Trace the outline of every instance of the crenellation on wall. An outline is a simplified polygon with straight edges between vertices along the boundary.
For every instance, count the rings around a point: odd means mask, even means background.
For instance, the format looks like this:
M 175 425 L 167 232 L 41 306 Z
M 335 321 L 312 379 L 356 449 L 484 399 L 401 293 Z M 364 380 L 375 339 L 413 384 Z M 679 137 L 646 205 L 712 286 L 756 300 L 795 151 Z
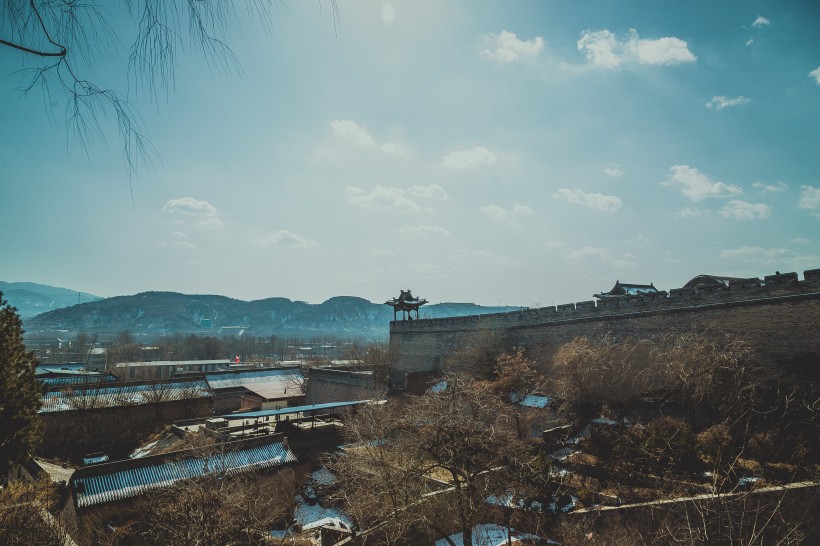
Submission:
M 620 300 L 615 298 L 610 299 L 599 300 L 597 303 L 597 308 L 602 309 L 614 309 L 618 308 L 620 304 Z
M 811 284 L 820 284 L 820 269 L 814 269 L 812 270 L 808 270 L 804 271 L 804 282 Z
M 407 372 L 426 372 L 437 369 L 444 358 L 459 348 L 467 337 L 474 338 L 493 330 L 500 330 L 510 346 L 543 346 L 556 347 L 578 335 L 594 335 L 608 331 L 619 332 L 624 335 L 657 335 L 685 329 L 739 331 L 755 340 L 772 361 L 792 359 L 808 370 L 820 362 L 820 269 L 804 271 L 804 281 L 799 280 L 796 273 L 777 274 L 759 278 L 731 280 L 728 285 L 705 289 L 678 288 L 656 293 L 573 303 L 478 316 L 391 322 L 391 342 L 398 350 L 399 362 L 391 374 L 394 384 L 401 385 Z
M 799 281 L 798 276 L 796 272 L 782 273 L 777 272 L 775 275 L 768 275 L 764 277 L 765 286 L 788 286 L 797 285 Z
M 729 282 L 729 289 L 746 289 L 757 288 L 762 286 L 762 280 L 758 278 L 750 278 L 746 279 L 731 279 Z
M 503 324 L 516 324 L 532 322 L 566 321 L 566 316 L 579 317 L 590 315 L 608 316 L 621 312 L 634 312 L 636 307 L 642 310 L 675 308 L 716 303 L 728 303 L 778 295 L 799 294 L 815 290 L 820 281 L 820 269 L 804 271 L 804 281 L 799 281 L 797 273 L 780 273 L 765 276 L 763 281 L 758 278 L 731 280 L 727 286 L 692 288 L 673 288 L 668 291 L 638 295 L 632 295 L 616 299 L 592 300 L 510 312 L 458 317 L 391 322 L 390 331 L 416 331 L 422 329 L 436 330 L 442 328 L 485 326 Z

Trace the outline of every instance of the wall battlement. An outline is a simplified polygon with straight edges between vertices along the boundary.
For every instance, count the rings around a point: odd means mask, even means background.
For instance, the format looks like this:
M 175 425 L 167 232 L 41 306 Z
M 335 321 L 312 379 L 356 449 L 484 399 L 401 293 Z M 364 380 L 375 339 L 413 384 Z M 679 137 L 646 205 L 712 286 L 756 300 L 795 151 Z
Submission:
M 688 330 L 719 330 L 740 333 L 753 341 L 764 357 L 779 363 L 787 361 L 800 368 L 820 369 L 820 269 L 804 270 L 802 280 L 793 272 L 748 279 L 731 279 L 726 286 L 701 286 L 644 294 L 577 302 L 496 314 L 390 322 L 390 342 L 399 359 L 391 369 L 391 379 L 396 386 L 404 384 L 407 373 L 436 371 L 440 369 L 442 360 L 484 332 L 492 330 L 500 333 L 509 347 L 546 347 L 547 353 L 575 337 L 610 332 L 620 335 L 655 335 Z
M 574 319 L 587 319 L 601 317 L 612 317 L 623 314 L 633 314 L 637 311 L 662 311 L 680 308 L 697 307 L 710 304 L 727 304 L 747 302 L 765 298 L 807 295 L 820 292 L 820 269 L 804 270 L 804 280 L 800 281 L 796 272 L 764 276 L 763 280 L 756 278 L 730 282 L 728 287 L 679 288 L 653 293 L 609 299 L 591 300 L 503 313 L 406 321 L 391 321 L 390 332 L 404 332 L 435 329 L 462 329 L 466 327 L 498 327 L 558 322 Z

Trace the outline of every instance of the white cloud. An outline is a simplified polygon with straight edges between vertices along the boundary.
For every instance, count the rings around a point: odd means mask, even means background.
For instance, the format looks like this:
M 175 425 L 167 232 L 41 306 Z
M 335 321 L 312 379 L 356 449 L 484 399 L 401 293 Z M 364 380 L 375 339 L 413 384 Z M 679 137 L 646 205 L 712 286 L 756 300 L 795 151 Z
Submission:
M 378 249 L 371 252 L 372 256 L 383 257 L 394 257 L 396 253 L 392 251 L 387 249 Z
M 728 249 L 721 251 L 720 257 L 728 259 L 734 259 L 746 261 L 770 261 L 793 256 L 794 252 L 788 249 L 767 249 L 760 247 L 741 246 L 734 249 Z
M 819 67 L 809 72 L 809 76 L 813 78 L 817 83 L 819 86 L 820 84 L 820 67 Z
M 559 240 L 547 240 L 544 244 L 545 249 L 546 248 L 560 248 L 564 246 L 563 242 Z
M 577 43 L 578 50 L 585 52 L 588 62 L 595 66 L 610 69 L 616 69 L 629 64 L 662 65 L 672 65 L 695 61 L 696 57 L 688 48 L 687 42 L 674 37 L 665 37 L 658 39 L 641 39 L 635 30 L 631 29 L 624 40 L 619 40 L 615 34 L 606 29 L 598 31 L 587 30 L 583 31 Z
M 202 228 L 208 229 L 219 230 L 224 227 L 224 222 L 216 217 L 209 217 L 197 221 L 197 225 Z
M 280 229 L 263 235 L 254 237 L 251 241 L 258 245 L 263 247 L 274 246 L 278 246 L 301 247 L 305 248 L 318 246 L 317 242 L 301 235 L 289 231 L 284 229 Z
M 407 225 L 399 229 L 402 234 L 411 236 L 422 235 L 428 235 L 447 236 L 451 234 L 444 228 L 437 226 L 420 225 L 414 226 Z
M 383 21 L 386 26 L 390 26 L 394 23 L 395 19 L 395 9 L 394 5 L 390 2 L 386 2 L 382 5 L 381 16 Z
M 745 46 L 752 46 L 750 45 L 754 44 L 754 40 L 752 37 L 745 42 Z
M 445 155 L 441 161 L 444 168 L 463 169 L 483 164 L 492 164 L 496 162 L 497 158 L 495 154 L 485 147 L 481 146 L 477 146 L 469 150 L 460 150 L 452 151 Z
M 523 216 L 530 215 L 534 213 L 533 209 L 527 205 L 525 205 L 514 203 L 512 207 L 512 214 L 519 216 Z
M 366 128 L 351 120 L 334 120 L 331 124 L 332 129 L 337 135 L 355 146 L 365 147 L 374 145 L 374 141 Z
M 437 196 L 443 200 L 447 200 L 447 195 L 441 187 L 436 185 L 424 186 L 414 186 L 406 190 L 395 187 L 384 187 L 377 184 L 369 193 L 359 187 L 349 186 L 345 190 L 351 205 L 366 209 L 377 209 L 398 212 L 411 212 L 428 211 L 432 209 L 423 207 L 410 197 L 423 198 L 429 198 Z
M 771 216 L 771 212 L 767 204 L 759 203 L 755 204 L 738 200 L 732 200 L 719 212 L 723 217 L 739 220 L 750 220 L 765 219 Z
M 620 177 L 624 174 L 619 164 L 611 164 L 605 168 L 604 168 L 603 172 L 609 176 L 615 178 Z
M 447 201 L 448 196 L 444 189 L 441 186 L 434 184 L 427 186 L 413 186 L 408 189 L 407 193 L 414 196 L 424 198 L 439 197 L 443 201 Z
M 771 24 L 769 19 L 765 17 L 759 15 L 754 21 L 752 25 L 759 28 L 764 26 L 768 26 Z
M 794 238 L 790 240 L 791 243 L 805 245 L 810 243 L 811 242 L 809 239 L 805 238 L 797 237 L 799 238 Z
M 492 218 L 497 221 L 504 221 L 509 214 L 507 210 L 503 208 L 496 205 L 487 205 L 489 206 L 480 207 L 480 211 L 488 215 Z
M 543 47 L 544 41 L 542 37 L 538 36 L 532 40 L 524 41 L 518 39 L 515 33 L 506 31 L 506 30 L 497 35 L 490 34 L 490 38 L 493 42 L 495 49 L 485 49 L 481 55 L 488 59 L 499 62 L 513 62 L 522 60 L 524 58 L 531 58 L 536 57 Z
M 517 217 L 530 215 L 535 212 L 528 205 L 514 204 L 509 212 L 508 210 L 496 205 L 490 205 L 482 207 L 478 210 L 487 214 L 496 221 L 504 221 L 512 217 Z
M 398 143 L 394 142 L 387 142 L 381 146 L 381 150 L 385 153 L 392 155 L 404 155 L 410 152 L 408 148 Z
M 760 192 L 767 193 L 772 192 L 772 193 L 785 191 L 788 187 L 785 183 L 781 181 L 777 181 L 774 185 L 770 184 L 768 185 L 761 182 L 755 182 L 752 186 L 762 191 Z
M 739 106 L 750 103 L 751 99 L 743 96 L 739 96 L 732 98 L 725 96 L 713 96 L 711 100 L 705 106 L 710 109 L 720 110 L 726 108 Z
M 195 244 L 189 241 L 188 235 L 182 232 L 178 231 L 173 231 L 171 234 L 172 239 L 167 241 L 165 240 L 159 242 L 159 246 L 163 248 L 176 247 L 188 248 L 192 249 L 197 247 Z
M 735 185 L 731 185 L 716 181 L 712 181 L 707 175 L 700 173 L 697 169 L 684 165 L 675 165 L 670 168 L 671 172 L 667 181 L 661 183 L 661 185 L 672 186 L 678 186 L 684 196 L 693 201 L 700 201 L 707 198 L 713 197 L 720 198 L 733 196 L 742 193 L 742 189 Z
M 465 275 L 464 271 L 457 268 L 452 268 L 436 264 L 428 263 L 415 263 L 411 265 L 411 267 L 415 273 L 428 278 L 438 279 L 458 277 Z
M 607 249 L 586 246 L 581 249 L 572 252 L 567 255 L 567 258 L 578 260 L 589 260 L 598 261 L 617 268 L 635 267 L 637 264 L 632 261 L 633 256 L 630 254 L 626 254 L 621 258 L 613 258 Z
M 619 197 L 597 193 L 587 193 L 579 189 L 560 189 L 552 196 L 572 203 L 584 205 L 590 208 L 612 213 L 617 212 L 623 203 Z
M 800 208 L 809 210 L 813 216 L 820 218 L 820 189 L 812 186 L 802 186 L 802 189 L 798 206 Z
M 675 219 L 685 219 L 700 216 L 704 214 L 702 211 L 696 208 L 687 207 L 683 207 L 676 212 Z
M 216 216 L 218 212 L 216 208 L 206 201 L 197 200 L 191 197 L 183 197 L 176 199 L 171 199 L 164 205 L 163 209 L 167 212 L 200 217 L 207 217 Z
M 225 225 L 218 217 L 218 212 L 216 208 L 206 201 L 202 201 L 189 197 L 184 197 L 170 200 L 163 206 L 163 210 L 172 214 L 177 214 L 197 218 L 196 224 L 201 228 L 210 229 L 222 229 Z
M 461 249 L 458 255 L 465 256 L 474 256 L 491 263 L 505 267 L 518 267 L 523 266 L 525 262 L 511 257 L 495 254 L 482 250 L 477 251 L 465 249 Z

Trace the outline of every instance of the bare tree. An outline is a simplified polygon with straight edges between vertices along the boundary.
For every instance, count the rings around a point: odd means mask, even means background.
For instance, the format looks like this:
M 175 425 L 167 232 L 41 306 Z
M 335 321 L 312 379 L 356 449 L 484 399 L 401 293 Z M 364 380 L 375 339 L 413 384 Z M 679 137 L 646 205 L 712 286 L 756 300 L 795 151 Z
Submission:
M 451 373 L 444 376 L 448 386 L 445 390 L 365 409 L 347 425 L 347 438 L 353 446 L 329 464 L 331 469 L 340 479 L 339 496 L 362 529 L 373 529 L 378 542 L 393 543 L 410 539 L 433 538 L 424 533 L 434 532 L 438 537 L 449 535 L 448 529 L 455 527 L 463 533 L 465 545 L 472 545 L 472 529 L 488 510 L 490 499 L 530 499 L 534 488 L 544 491 L 549 480 L 549 470 L 519 435 L 509 392 L 502 392 L 493 382 L 479 380 L 464 374 Z
M 212 69 L 234 74 L 240 71 L 239 61 L 226 41 L 230 25 L 244 10 L 247 20 L 261 24 L 270 32 L 273 13 L 279 8 L 279 0 L 255 0 L 246 4 L 243 11 L 231 0 L 180 1 L 164 0 L 125 0 L 112 5 L 94 1 L 80 2 L 69 0 L 5 0 L 0 6 L 0 45 L 19 51 L 25 64 L 28 59 L 36 60 L 34 66 L 22 70 L 21 90 L 25 96 L 39 87 L 47 97 L 54 93 L 63 94 L 67 98 L 66 123 L 85 147 L 90 136 L 103 137 L 102 121 L 106 118 L 115 118 L 123 148 L 123 158 L 130 172 L 134 172 L 140 159 L 151 162 L 155 155 L 140 117 L 128 98 L 128 93 L 98 84 L 88 79 L 96 61 L 119 50 L 124 37 L 133 36 L 128 51 L 127 73 L 134 90 L 146 92 L 156 101 L 161 93 L 167 93 L 174 87 L 176 66 L 180 55 L 190 51 L 201 53 Z M 335 21 L 338 17 L 335 0 L 330 0 Z
M 0 489 L 0 535 L 2 543 L 11 546 L 28 546 L 34 544 L 46 546 L 63 546 L 69 544 L 70 540 L 65 529 L 49 512 L 54 507 L 53 487 L 47 474 L 40 480 L 32 482 L 15 481 Z

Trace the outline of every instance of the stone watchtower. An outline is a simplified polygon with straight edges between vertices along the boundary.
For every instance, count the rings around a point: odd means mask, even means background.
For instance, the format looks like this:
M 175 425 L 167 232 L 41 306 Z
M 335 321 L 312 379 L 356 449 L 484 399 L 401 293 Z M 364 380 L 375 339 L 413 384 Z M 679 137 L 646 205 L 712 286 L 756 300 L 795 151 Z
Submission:
M 412 311 L 416 311 L 416 319 L 419 319 L 419 307 L 429 302 L 425 299 L 421 299 L 413 297 L 410 290 L 401 290 L 400 296 L 387 301 L 385 304 L 394 308 L 394 321 L 396 321 L 398 312 L 402 311 L 402 320 L 412 320 Z

